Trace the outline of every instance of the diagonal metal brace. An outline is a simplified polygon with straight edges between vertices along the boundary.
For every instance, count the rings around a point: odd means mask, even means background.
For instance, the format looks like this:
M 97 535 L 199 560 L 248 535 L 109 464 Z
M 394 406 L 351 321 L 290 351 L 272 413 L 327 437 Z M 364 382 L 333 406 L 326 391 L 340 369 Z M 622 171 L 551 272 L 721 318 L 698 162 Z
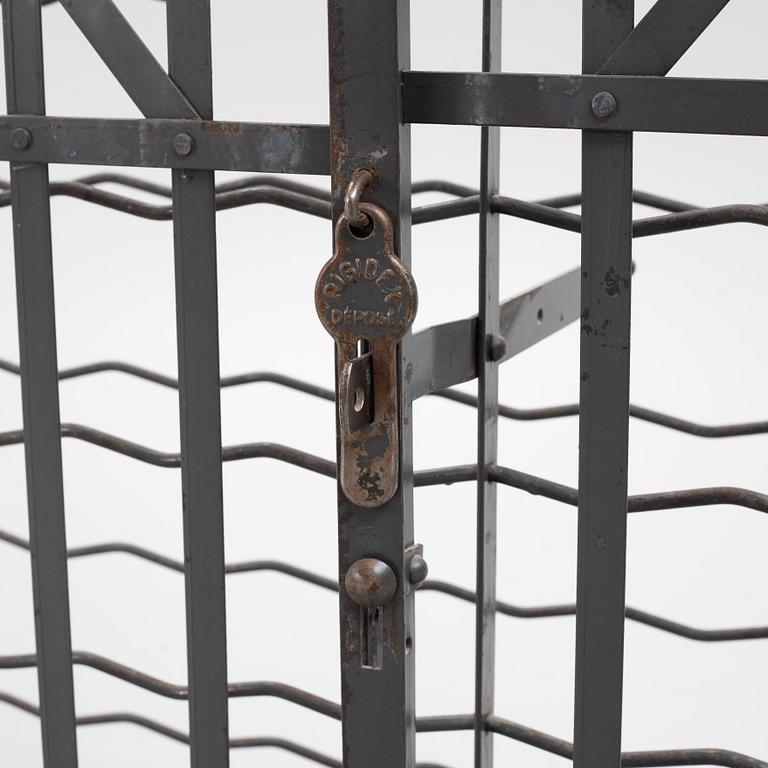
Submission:
M 200 117 L 181 91 L 150 51 L 112 0 L 59 0 L 95 50 L 145 117 L 152 118 L 196 118 Z
M 499 363 L 509 359 L 578 319 L 580 312 L 580 270 L 573 270 L 521 295 L 507 300 L 500 305 L 500 332 L 503 342 L 494 344 L 494 350 L 488 350 Z M 478 319 L 476 315 L 471 317 L 430 327 L 413 336 L 414 351 L 412 368 L 405 375 L 410 378 L 414 399 L 451 386 L 477 378 Z
M 729 2 L 729 0 L 658 0 L 623 41 L 600 69 L 600 74 L 622 74 L 652 76 L 663 76 L 667 74 Z

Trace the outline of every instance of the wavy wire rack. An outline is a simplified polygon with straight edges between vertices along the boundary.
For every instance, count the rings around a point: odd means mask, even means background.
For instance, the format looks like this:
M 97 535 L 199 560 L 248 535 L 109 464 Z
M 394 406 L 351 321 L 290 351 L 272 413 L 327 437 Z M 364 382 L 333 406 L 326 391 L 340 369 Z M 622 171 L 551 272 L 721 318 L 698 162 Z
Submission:
M 703 208 L 636 190 L 633 200 L 666 213 L 633 221 L 634 238 L 738 222 L 768 225 L 768 206 L 740 204 Z M 273 176 L 250 176 L 216 186 L 216 209 L 222 210 L 260 203 L 273 204 L 328 219 L 332 218 L 328 191 Z M 172 219 L 172 204 L 155 204 L 100 188 L 102 184 L 113 184 L 170 199 L 169 187 L 118 173 L 101 173 L 50 185 L 50 194 L 68 196 L 143 218 L 162 221 Z M 711 487 L 641 494 L 629 497 L 629 513 L 723 504 L 768 512 L 768 495 L 743 488 Z M 734 751 L 718 749 L 679 749 L 623 752 L 622 766 L 639 768 L 646 766 L 719 765 L 734 768 L 768 768 L 768 763 Z M 562 209 L 580 205 L 579 194 L 531 202 L 495 195 L 492 208 L 500 213 L 576 232 L 580 231 L 581 216 Z M 449 181 L 425 181 L 412 185 L 413 193 L 442 192 L 455 199 L 413 208 L 414 225 L 478 213 L 478 191 Z M 718 642 L 768 638 L 768 626 L 715 629 L 697 628 L 627 606 L 626 618 L 693 641 Z M 61 436 L 79 439 L 157 467 L 180 467 L 180 455 L 156 450 L 80 424 L 61 424 Z M 334 478 L 335 462 L 280 444 L 259 442 L 223 447 L 223 461 L 268 457 Z M 161 680 L 92 652 L 74 651 L 73 663 L 86 666 L 164 697 L 186 700 L 188 688 Z M 630 407 L 632 417 L 696 436 L 716 438 L 768 433 L 768 421 L 708 426 L 634 405 Z M 229 683 L 229 697 L 266 696 L 281 698 L 338 721 L 341 705 L 277 681 Z M 490 468 L 489 477 L 496 482 L 576 507 L 577 489 L 496 464 Z M 491 714 L 485 724 L 490 731 L 571 760 L 573 744 Z M 278 572 L 331 591 L 339 589 L 337 581 L 279 560 L 258 560 L 227 564 L 227 574 L 261 571 Z M 109 371 L 123 373 L 172 388 L 179 387 L 175 378 L 124 362 L 104 361 L 60 371 L 61 381 Z M 222 388 L 266 381 L 330 401 L 334 400 L 334 391 L 275 372 L 261 371 L 221 378 Z M 183 563 L 153 551 L 124 542 L 111 542 L 69 549 L 68 558 L 115 553 L 128 554 L 181 573 Z M 136 713 L 114 712 L 77 717 L 78 726 L 120 723 L 132 724 L 186 744 L 189 735 Z M 319 764 L 341 768 L 341 761 L 290 740 L 273 737 L 231 738 L 230 748 L 271 747 L 287 751 Z M 474 481 L 478 470 L 474 464 L 416 471 L 416 487 Z M 497 613 L 524 619 L 575 615 L 575 604 L 524 606 L 498 601 Z M 539 420 L 579 415 L 576 403 L 545 408 L 521 409 L 500 405 L 499 416 L 518 420 Z M 473 730 L 474 714 L 417 718 L 418 732 Z M 475 592 L 447 582 L 431 579 L 422 588 L 474 603 Z M 0 669 L 35 668 L 35 654 L 0 656 Z M 36 705 L 0 690 L 1 702 L 36 716 L 40 713 Z M 445 390 L 431 394 L 476 408 L 476 398 L 460 391 Z M 0 447 L 23 443 L 22 430 L 0 433 Z M 0 540 L 28 551 L 29 541 L 0 529 Z M 0 207 L 10 206 L 9 183 L 0 180 Z M 0 359 L 0 369 L 19 375 L 18 365 Z M 444 768 L 433 763 L 420 763 L 418 768 Z

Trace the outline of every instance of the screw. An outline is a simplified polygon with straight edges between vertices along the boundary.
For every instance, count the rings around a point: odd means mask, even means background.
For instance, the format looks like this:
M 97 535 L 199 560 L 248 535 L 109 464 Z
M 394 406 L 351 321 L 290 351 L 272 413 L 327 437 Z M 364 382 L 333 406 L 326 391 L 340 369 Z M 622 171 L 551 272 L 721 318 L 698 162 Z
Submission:
M 195 143 L 193 138 L 188 134 L 183 132 L 176 135 L 173 140 L 173 148 L 176 154 L 183 157 L 191 155 L 195 148 Z
M 10 135 L 10 144 L 14 149 L 22 151 L 28 149 L 32 143 L 32 135 L 28 129 L 19 127 L 13 130 Z
M 595 115 L 600 118 L 608 118 L 615 112 L 617 105 L 615 97 L 610 93 L 602 90 L 593 96 L 591 104 L 592 110 Z
M 507 343 L 505 338 L 500 335 L 495 335 L 488 338 L 488 357 L 490 361 L 495 362 L 501 361 L 506 353 L 507 349 Z
M 428 565 L 421 555 L 416 554 L 411 558 L 408 569 L 409 582 L 413 585 L 420 585 L 426 580 L 428 573 Z
M 393 598 L 397 590 L 397 578 L 391 567 L 382 561 L 375 558 L 364 558 L 355 562 L 349 569 L 345 578 L 345 589 L 351 600 L 362 607 L 371 608 L 383 606 Z

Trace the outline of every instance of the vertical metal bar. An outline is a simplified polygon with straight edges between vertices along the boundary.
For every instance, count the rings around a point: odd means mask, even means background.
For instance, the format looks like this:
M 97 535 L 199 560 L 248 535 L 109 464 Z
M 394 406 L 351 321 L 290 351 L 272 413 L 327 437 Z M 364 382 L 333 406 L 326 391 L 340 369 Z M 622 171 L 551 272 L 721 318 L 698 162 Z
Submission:
M 579 491 L 574 768 L 618 768 L 620 764 L 624 622 L 628 440 L 632 185 L 632 133 L 601 133 L 584 131 L 582 149 L 582 295 Z M 603 0 L 583 0 L 583 72 L 596 73 L 616 47 L 633 28 L 634 13 L 633 0 L 617 0 L 607 5 Z
M 10 163 L 16 269 L 21 378 L 38 678 L 44 764 L 48 768 L 76 768 L 77 762 L 62 467 L 48 169 L 47 164 L 18 162 Z M 45 111 L 44 77 L 40 0 L 4 0 L 3 11 L 8 113 L 43 115 Z M 21 150 L 32 143 L 32 135 L 16 128 L 10 140 Z
M 394 497 L 380 508 L 368 509 L 352 505 L 338 488 L 341 593 L 340 598 L 343 749 L 344 768 L 370 768 L 377 766 L 413 768 L 415 748 L 413 625 L 413 597 L 405 570 L 406 548 L 413 543 L 411 412 L 411 394 L 406 375 L 411 358 L 410 332 L 399 345 L 397 380 L 399 404 L 399 487 Z M 409 0 L 329 0 L 331 160 L 334 224 L 343 210 L 343 195 L 352 173 L 358 168 L 368 168 L 375 173 L 375 183 L 364 192 L 363 199 L 375 203 L 389 213 L 395 227 L 395 253 L 410 267 L 410 128 L 401 123 L 400 71 L 410 66 Z M 350 564 L 368 555 L 387 562 L 397 575 L 398 587 L 394 598 L 384 607 L 383 655 L 379 670 L 361 666 L 361 609 L 348 598 L 342 583 Z
M 174 171 L 173 176 L 173 198 L 176 282 L 185 558 L 191 761 L 192 768 L 225 768 L 229 763 L 223 518 L 215 208 L 213 171 Z M 212 119 L 212 92 L 209 0 L 167 0 L 169 74 L 204 119 Z M 194 151 L 194 146 L 183 140 L 178 144 L 183 152 Z
M 500 324 L 499 297 L 499 215 L 490 211 L 491 196 L 499 192 L 500 151 L 500 128 L 487 126 L 481 128 L 481 143 L 479 265 L 479 334 L 477 370 L 478 374 L 478 434 L 476 624 L 475 720 L 475 768 L 490 768 L 493 764 L 493 734 L 485 729 L 485 718 L 494 711 L 497 506 L 497 486 L 488 480 L 488 466 L 496 462 L 498 437 L 498 355 L 494 353 L 498 339 Z M 484 0 L 482 32 L 482 71 L 487 72 L 501 72 L 501 0 Z

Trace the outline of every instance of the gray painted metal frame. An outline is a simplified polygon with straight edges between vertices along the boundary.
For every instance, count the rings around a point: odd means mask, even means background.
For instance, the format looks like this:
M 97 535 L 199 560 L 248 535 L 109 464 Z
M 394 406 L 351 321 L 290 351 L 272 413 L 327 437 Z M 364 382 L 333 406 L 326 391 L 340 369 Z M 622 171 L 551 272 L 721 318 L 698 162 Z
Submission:
M 629 409 L 629 360 L 632 233 L 632 133 L 601 133 L 585 131 L 582 135 L 581 331 L 580 335 L 579 506 L 578 533 L 574 768 L 620 765 L 622 702 Z M 600 0 L 585 0 L 583 7 L 583 70 L 598 71 L 617 42 L 633 31 L 634 0 L 621 0 L 608 6 Z
M 479 251 L 477 347 L 478 408 L 477 413 L 477 511 L 476 578 L 475 685 L 475 765 L 479 768 L 490 768 L 493 763 L 493 735 L 486 727 L 486 719 L 494 710 L 497 528 L 497 486 L 489 477 L 489 468 L 497 462 L 498 434 L 498 365 L 506 349 L 506 342 L 500 334 L 499 279 L 500 215 L 492 209 L 492 198 L 499 193 L 500 159 L 500 128 L 485 125 L 481 131 L 479 222 Z M 484 72 L 499 72 L 501 68 L 501 0 L 484 0 L 482 28 L 482 68 Z
M 409 123 L 487 125 L 610 131 L 626 131 L 763 136 L 768 134 L 768 114 L 762 101 L 767 86 L 764 80 L 744 80 L 643 77 L 633 75 L 508 73 L 418 72 L 403 72 L 404 98 L 404 119 Z M 599 118 L 590 108 L 594 94 L 606 90 L 615 96 L 618 108 L 609 118 Z
M 45 163 L 11 162 L 13 218 L 17 283 L 21 375 L 33 593 L 43 754 L 46 766 L 77 768 L 77 759 L 62 466 L 59 405 L 48 167 Z M 39 3 L 29 0 L 4 0 L 3 15 L 8 112 L 15 113 L 44 114 L 45 104 L 41 13 Z
M 476 768 L 492 768 L 494 732 L 572 758 L 577 768 L 716 763 L 741 768 L 766 768 L 760 760 L 722 750 L 689 750 L 620 754 L 624 615 L 698 637 L 695 630 L 624 607 L 626 514 L 632 511 L 728 500 L 766 511 L 765 497 L 739 489 L 707 489 L 627 498 L 630 314 L 632 237 L 738 220 L 768 223 L 764 210 L 700 211 L 656 197 L 653 202 L 676 214 L 632 223 L 632 131 L 768 135 L 767 81 L 666 78 L 666 74 L 727 5 L 727 0 L 659 0 L 636 26 L 633 0 L 583 0 L 583 74 L 551 75 L 501 73 L 501 0 L 484 0 L 482 71 L 465 73 L 411 72 L 408 0 L 329 0 L 330 126 L 258 124 L 213 120 L 209 0 L 167 0 L 169 67 L 164 71 L 111 0 L 65 0 L 65 8 L 147 119 L 137 120 L 45 117 L 40 0 L 2 0 L 9 114 L 0 118 L 0 159 L 10 160 L 18 297 L 22 394 L 37 654 L 0 658 L 0 668 L 38 667 L 39 709 L 0 693 L 0 699 L 41 715 L 45 768 L 77 768 L 76 725 L 127 720 L 188 743 L 194 768 L 226 767 L 231 747 L 276 745 L 329 766 L 339 762 L 284 740 L 228 738 L 228 696 L 277 695 L 342 721 L 344 768 L 414 768 L 416 730 L 474 730 Z M 479 213 L 479 314 L 404 336 L 397 355 L 398 491 L 386 505 L 373 509 L 352 505 L 339 485 L 339 557 L 342 702 L 338 705 L 278 683 L 227 683 L 224 576 L 221 460 L 270 455 L 333 476 L 333 463 L 279 445 L 221 446 L 216 273 L 216 170 L 331 174 L 331 202 L 295 183 L 268 200 L 338 221 L 351 175 L 363 167 L 375 174 L 364 199 L 386 210 L 394 225 L 396 254 L 409 267 L 411 224 Z M 49 204 L 48 162 L 171 168 L 177 297 L 178 383 L 128 367 L 128 371 L 180 389 L 181 453 L 164 454 L 76 425 L 60 426 Z M 186 574 L 189 686 L 173 686 L 93 654 L 71 651 L 70 629 L 61 451 L 60 434 L 75 436 L 162 466 L 182 467 L 185 563 L 129 550 Z M 496 611 L 515 612 L 496 602 L 496 486 L 500 482 L 579 506 L 579 531 L 574 744 L 505 721 L 494 712 L 494 632 Z M 414 689 L 415 628 L 413 579 L 408 567 L 413 550 L 412 401 L 432 392 L 478 407 L 477 465 L 419 472 L 416 485 L 473 480 L 477 482 L 477 585 L 475 594 L 436 581 L 429 586 L 476 602 L 475 706 L 473 714 L 416 719 Z M 578 491 L 497 465 L 498 365 L 578 318 L 581 324 L 580 468 Z M 572 199 L 533 204 L 499 196 L 499 127 L 503 125 L 582 129 L 583 194 Z M 440 182 L 459 199 L 411 211 L 410 122 L 481 125 L 480 193 Z M 508 213 L 581 233 L 581 267 L 521 296 L 499 303 L 499 215 Z M 189 736 L 137 716 L 75 717 L 72 675 L 73 660 L 190 704 Z M 351 564 L 368 556 L 388 563 L 398 580 L 394 599 L 384 607 L 380 664 L 361 663 L 366 616 L 344 591 L 344 577 Z M 444 388 L 478 378 L 477 400 Z M 283 566 L 284 571 L 329 589 L 329 580 Z M 275 376 L 271 379 L 328 398 L 325 390 Z M 764 637 L 763 631 L 720 632 L 716 639 Z M 0 446 L 21 441 L 20 432 L 0 436 Z M 560 615 L 574 608 L 547 608 L 539 615 Z M 559 209 L 581 203 L 582 217 Z
M 0 159 L 12 161 L 170 168 L 206 169 L 274 173 L 329 174 L 329 126 L 268 124 L 209 121 L 194 119 L 113 119 L 47 118 L 26 114 L 22 117 L 11 115 L 0 117 Z M 173 140 L 180 132 L 192 136 L 196 148 L 187 156 L 178 155 L 173 148 Z M 13 131 L 19 128 L 28 130 L 33 138 L 31 144 L 24 150 L 15 149 L 10 139 Z
M 398 386 L 398 487 L 392 500 L 374 509 L 359 507 L 348 501 L 339 485 L 339 549 L 342 700 L 343 756 L 344 766 L 414 766 L 415 757 L 414 654 L 414 597 L 408 578 L 406 551 L 413 543 L 413 476 L 411 434 L 411 387 L 406 372 L 412 365 L 412 340 L 408 332 L 399 345 L 399 358 L 396 362 Z M 374 173 L 374 183 L 366 191 L 366 201 L 376 204 L 389 214 L 393 224 L 395 254 L 410 268 L 410 127 L 401 123 L 400 71 L 409 67 L 409 0 L 329 0 L 330 111 L 332 200 L 334 226 L 343 209 L 344 194 L 355 170 L 368 169 Z M 376 557 L 391 567 L 397 579 L 397 593 L 382 609 L 381 663 L 377 669 L 365 665 L 361 653 L 365 610 L 352 601 L 343 587 L 345 575 L 353 563 L 364 557 Z
M 222 465 L 216 242 L 215 184 L 213 170 L 174 169 L 172 175 L 174 242 L 175 253 L 182 487 L 183 502 L 191 768 L 229 765 L 228 703 Z M 210 0 L 167 0 L 169 74 L 189 98 L 199 116 L 211 120 L 213 115 L 210 13 Z
M 143 114 L 148 117 L 160 117 L 171 116 L 196 118 L 200 116 L 152 54 L 112 0 L 68 0 L 62 4 L 94 49 L 107 64 L 115 77 Z

